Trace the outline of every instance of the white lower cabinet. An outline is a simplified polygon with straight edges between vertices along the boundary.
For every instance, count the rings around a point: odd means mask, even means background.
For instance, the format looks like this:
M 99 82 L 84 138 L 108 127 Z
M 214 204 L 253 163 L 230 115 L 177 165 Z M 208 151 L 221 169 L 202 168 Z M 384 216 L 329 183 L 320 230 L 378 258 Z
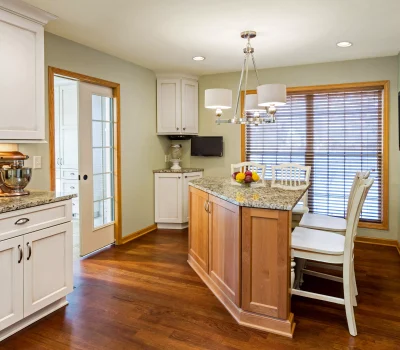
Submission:
M 72 245 L 71 200 L 41 206 L 39 211 L 42 213 L 44 224 L 47 219 L 47 211 L 53 212 L 55 207 L 59 203 L 61 208 L 65 207 L 64 223 L 55 225 L 51 223 L 32 226 L 32 230 L 39 226 L 41 229 L 28 233 L 24 225 L 29 225 L 30 220 L 38 211 L 38 207 L 0 214 L 0 220 L 6 221 L 8 215 L 18 229 L 11 231 L 14 236 L 7 239 L 0 240 L 0 341 L 12 334 L 61 307 L 67 304 L 64 297 L 73 290 L 73 276 L 72 263 L 73 250 Z M 26 220 L 18 219 L 18 211 Z M 34 214 L 30 213 L 31 209 Z
M 24 263 L 22 254 L 23 250 L 23 236 L 3 241 L 0 241 L 0 279 L 1 283 L 0 288 L 0 330 L 4 329 L 13 324 L 19 321 L 23 318 L 23 263 Z
M 23 236 L 24 240 L 25 257 L 24 264 L 24 318 L 32 314 L 72 292 L 73 288 L 72 259 L 72 223 L 66 223 L 61 225 L 55 226 L 28 234 Z
M 179 229 L 187 227 L 188 217 L 188 211 L 189 181 L 202 177 L 202 172 L 190 172 L 186 173 L 155 173 L 155 221 L 157 224 L 158 228 L 162 228 Z

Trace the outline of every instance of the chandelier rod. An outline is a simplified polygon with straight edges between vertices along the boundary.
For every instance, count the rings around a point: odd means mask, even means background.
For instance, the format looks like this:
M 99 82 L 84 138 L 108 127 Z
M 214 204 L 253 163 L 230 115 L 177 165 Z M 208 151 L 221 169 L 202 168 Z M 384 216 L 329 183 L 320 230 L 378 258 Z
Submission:
M 240 93 L 242 85 L 243 76 L 244 70 L 246 63 L 247 59 L 247 55 L 245 55 L 245 56 L 242 67 L 241 75 L 239 83 L 237 98 L 235 110 L 234 117 L 235 120 L 237 115 L 239 105 L 240 97 Z

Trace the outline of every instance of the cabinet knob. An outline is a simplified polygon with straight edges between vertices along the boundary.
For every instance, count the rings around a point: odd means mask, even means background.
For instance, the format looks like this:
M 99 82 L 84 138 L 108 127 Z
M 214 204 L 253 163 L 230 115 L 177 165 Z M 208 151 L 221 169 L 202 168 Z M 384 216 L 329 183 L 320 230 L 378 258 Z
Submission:
M 75 189 L 75 187 L 73 186 L 71 186 L 70 189 Z
M 184 130 L 186 130 L 185 126 L 183 129 Z
M 176 130 L 179 130 L 179 127 L 177 127 Z

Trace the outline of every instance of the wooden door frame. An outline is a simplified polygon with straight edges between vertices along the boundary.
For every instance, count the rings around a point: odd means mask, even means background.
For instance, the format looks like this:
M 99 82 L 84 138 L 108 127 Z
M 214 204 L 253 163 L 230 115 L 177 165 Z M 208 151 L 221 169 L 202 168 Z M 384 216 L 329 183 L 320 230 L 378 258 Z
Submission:
M 121 199 L 121 158 L 120 154 L 121 148 L 121 142 L 120 123 L 121 119 L 120 102 L 120 84 L 104 80 L 58 68 L 48 66 L 48 100 L 49 122 L 49 144 L 50 166 L 50 187 L 51 191 L 55 191 L 56 187 L 56 179 L 55 172 L 56 168 L 55 159 L 55 122 L 54 91 L 54 78 L 56 75 L 79 81 L 98 85 L 111 88 L 113 92 L 114 104 L 115 105 L 114 114 L 115 125 L 114 132 L 114 191 L 115 213 L 114 235 L 116 244 L 122 244 L 122 222 Z

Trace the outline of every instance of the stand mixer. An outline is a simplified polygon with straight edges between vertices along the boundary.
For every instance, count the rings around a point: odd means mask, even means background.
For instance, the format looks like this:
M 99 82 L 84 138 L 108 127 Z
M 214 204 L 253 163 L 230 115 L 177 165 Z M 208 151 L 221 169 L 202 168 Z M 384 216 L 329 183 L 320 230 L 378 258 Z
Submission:
M 32 168 L 23 167 L 25 160 L 30 157 L 21 153 L 13 151 L 14 152 L 0 152 L 0 197 L 7 197 L 28 195 L 30 191 L 25 191 L 24 189 L 28 184 L 31 178 L 32 174 Z

